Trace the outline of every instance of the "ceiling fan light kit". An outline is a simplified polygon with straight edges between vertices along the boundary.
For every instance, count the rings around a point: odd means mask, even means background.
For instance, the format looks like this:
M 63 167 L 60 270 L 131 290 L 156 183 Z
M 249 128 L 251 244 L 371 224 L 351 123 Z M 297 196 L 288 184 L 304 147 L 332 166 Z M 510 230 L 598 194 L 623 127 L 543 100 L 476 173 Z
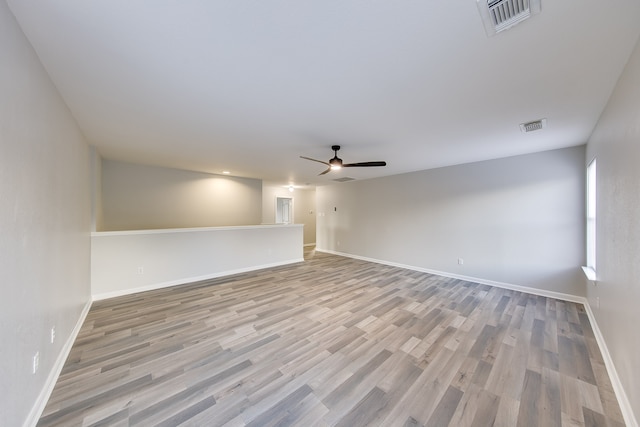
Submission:
M 327 162 L 303 156 L 300 156 L 300 158 L 324 164 L 328 166 L 326 170 L 318 175 L 323 175 L 333 170 L 338 170 L 344 167 L 377 167 L 386 166 L 386 161 L 374 161 L 354 163 L 344 164 L 342 160 L 337 156 L 337 152 L 342 148 L 338 145 L 334 145 L 330 148 L 334 151 L 334 157 Z

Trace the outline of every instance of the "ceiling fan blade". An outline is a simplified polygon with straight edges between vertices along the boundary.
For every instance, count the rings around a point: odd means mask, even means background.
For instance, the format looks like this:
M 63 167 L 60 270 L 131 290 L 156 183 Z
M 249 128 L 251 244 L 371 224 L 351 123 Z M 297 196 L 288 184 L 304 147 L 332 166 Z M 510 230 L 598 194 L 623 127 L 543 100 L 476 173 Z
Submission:
M 371 167 L 386 166 L 386 162 L 384 161 L 372 161 L 368 162 L 364 162 L 356 163 L 344 164 L 341 166 L 346 167 Z
M 355 163 L 343 164 L 342 159 L 338 158 L 338 152 L 341 146 L 335 145 L 331 147 L 334 152 L 334 157 L 327 162 L 303 156 L 300 156 L 300 158 L 324 164 L 330 167 L 318 175 L 324 175 L 328 173 L 333 169 L 338 169 L 341 167 L 371 167 L 386 166 L 386 161 L 375 161 Z
M 308 160 L 313 161 L 324 164 L 328 166 L 330 166 L 331 165 L 327 162 L 311 158 L 303 156 L 300 156 L 300 158 Z

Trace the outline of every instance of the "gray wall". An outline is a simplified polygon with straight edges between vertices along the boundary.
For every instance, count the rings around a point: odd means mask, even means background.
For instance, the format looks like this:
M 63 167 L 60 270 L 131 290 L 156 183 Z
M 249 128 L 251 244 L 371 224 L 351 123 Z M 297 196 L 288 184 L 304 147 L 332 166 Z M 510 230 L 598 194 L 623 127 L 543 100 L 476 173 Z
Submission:
M 304 224 L 304 245 L 312 245 L 316 243 L 316 193 L 314 188 L 309 190 L 296 190 L 294 198 L 294 217 L 295 223 Z
M 234 177 L 128 163 L 103 159 L 102 164 L 102 227 L 99 231 L 201 227 L 244 225 L 256 225 L 261 223 L 262 180 Z
M 91 229 L 92 232 L 98 231 L 104 229 L 103 222 L 102 195 L 102 159 L 95 146 L 90 146 L 90 163 L 91 185 L 91 216 L 92 220 Z
M 597 241 L 596 248 L 598 285 L 587 284 L 587 294 L 590 304 L 634 413 L 636 420 L 640 420 L 640 336 L 637 329 L 640 324 L 640 311 L 637 306 L 640 301 L 640 45 L 637 45 L 588 143 L 586 161 L 597 158 Z M 600 309 L 596 303 L 596 298 L 600 298 Z
M 262 216 L 262 224 L 271 224 L 275 222 L 276 197 L 292 198 L 294 206 L 294 223 L 304 225 L 304 236 L 303 241 L 305 245 L 311 245 L 316 243 L 316 214 L 315 201 L 316 193 L 315 188 L 309 189 L 297 189 L 293 192 L 280 185 L 267 183 L 263 183 Z
M 0 281 L 2 292 L 0 301 L 0 424 L 7 426 L 20 426 L 26 421 L 54 366 L 90 298 L 90 244 L 89 233 L 91 225 L 90 200 L 89 151 L 74 120 L 14 19 L 5 2 L 0 0 L 0 186 Z M 32 375 L 32 358 L 37 350 L 40 354 L 40 369 Z M 50 329 L 56 326 L 56 341 L 50 344 Z
M 584 146 L 496 160 L 430 170 L 376 179 L 338 184 L 317 188 L 318 233 L 318 248 L 441 272 L 580 296 L 585 294 L 580 266 L 584 263 Z M 463 266 L 458 264 L 458 257 L 464 260 Z

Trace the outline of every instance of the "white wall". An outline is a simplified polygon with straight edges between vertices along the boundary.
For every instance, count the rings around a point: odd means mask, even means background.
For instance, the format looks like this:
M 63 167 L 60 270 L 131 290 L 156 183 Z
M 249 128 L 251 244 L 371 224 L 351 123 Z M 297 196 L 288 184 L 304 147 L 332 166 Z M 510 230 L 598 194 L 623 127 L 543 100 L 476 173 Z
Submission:
M 584 260 L 584 147 L 572 148 L 418 172 L 376 179 L 349 182 L 317 188 L 318 233 L 318 249 L 340 252 L 445 273 L 578 296 L 584 295 L 581 267 Z M 463 265 L 458 264 L 458 258 L 463 258 Z
M 181 284 L 263 268 L 303 261 L 302 225 L 260 225 L 254 226 L 161 230 L 144 231 L 100 232 L 92 234 L 91 274 L 92 292 L 95 299 L 100 299 L 169 286 Z
M 69 342 L 75 328 L 90 300 L 89 272 L 90 262 L 90 185 L 88 148 L 74 120 L 17 24 L 5 1 L 0 1 L 0 205 L 0 284 L 2 291 L 0 302 L 0 425 L 17 426 L 34 421 L 37 403 L 43 400 L 43 392 L 55 377 L 55 367 Z M 37 374 L 32 374 L 32 358 L 37 351 L 40 356 L 40 366 Z M 57 331 L 54 343 L 50 343 L 50 330 L 54 325 Z
M 637 329 L 640 324 L 640 254 L 640 43 L 635 49 L 588 143 L 586 162 L 597 157 L 597 285 L 587 284 L 587 296 L 636 419 L 640 421 L 640 336 Z M 600 309 L 596 303 L 596 298 L 600 299 Z
M 316 240 L 316 205 L 315 201 L 316 195 L 315 188 L 305 189 L 296 189 L 292 193 L 285 187 L 279 185 L 268 183 L 263 183 L 262 196 L 262 224 L 271 224 L 275 222 L 276 197 L 292 198 L 294 206 L 294 223 L 300 224 L 304 224 L 304 245 L 310 245 L 315 244 Z
M 93 146 L 89 147 L 90 153 L 91 194 L 91 217 L 92 221 L 91 230 L 93 232 L 104 229 L 103 220 L 102 197 L 102 159 L 97 149 Z
M 103 223 L 100 231 L 224 226 L 261 224 L 262 182 L 256 179 L 234 177 L 128 163 L 103 159 L 102 164 L 102 201 Z

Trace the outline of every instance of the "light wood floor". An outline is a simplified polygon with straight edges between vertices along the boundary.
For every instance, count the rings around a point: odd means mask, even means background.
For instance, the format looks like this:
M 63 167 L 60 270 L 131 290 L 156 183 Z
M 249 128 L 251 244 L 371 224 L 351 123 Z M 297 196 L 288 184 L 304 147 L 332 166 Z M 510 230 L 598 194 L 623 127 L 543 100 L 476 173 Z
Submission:
M 96 302 L 91 309 L 38 425 L 88 426 L 107 425 L 274 426 L 278 425 L 317 426 L 623 426 L 623 420 L 587 317 L 582 305 L 320 253 L 310 252 L 302 263 Z

